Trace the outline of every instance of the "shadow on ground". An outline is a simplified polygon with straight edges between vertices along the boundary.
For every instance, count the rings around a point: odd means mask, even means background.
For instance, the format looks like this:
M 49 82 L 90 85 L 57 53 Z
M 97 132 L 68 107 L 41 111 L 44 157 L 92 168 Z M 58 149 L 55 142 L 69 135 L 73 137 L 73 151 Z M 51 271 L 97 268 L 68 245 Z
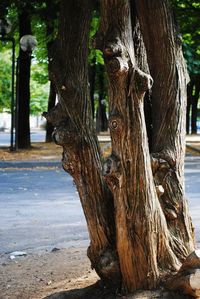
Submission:
M 152 291 L 139 291 L 132 295 L 122 296 L 124 295 L 117 295 L 111 292 L 103 286 L 103 285 L 99 280 L 98 282 L 92 285 L 85 288 L 79 289 L 75 289 L 67 291 L 63 291 L 58 293 L 53 294 L 43 298 L 44 299 L 153 299 L 192 299 L 192 297 L 190 296 L 177 293 L 168 292 L 164 290 Z

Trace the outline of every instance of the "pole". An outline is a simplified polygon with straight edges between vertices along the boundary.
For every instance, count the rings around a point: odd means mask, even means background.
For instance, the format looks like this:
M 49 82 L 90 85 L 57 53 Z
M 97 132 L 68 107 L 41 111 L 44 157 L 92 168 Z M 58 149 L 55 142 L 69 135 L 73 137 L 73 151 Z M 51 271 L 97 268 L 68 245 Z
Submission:
M 10 150 L 12 151 L 16 150 L 16 143 L 14 148 L 14 131 L 15 113 L 15 99 L 14 95 L 15 91 L 15 41 L 13 37 L 12 39 L 12 87 L 11 104 L 11 139 L 10 143 L 11 145 Z M 16 142 L 16 134 L 15 136 L 15 144 Z
M 19 128 L 18 130 L 19 126 L 18 124 L 19 112 L 19 59 L 20 59 L 18 55 L 17 59 L 16 74 L 16 103 L 15 120 L 15 148 L 17 152 L 19 145 Z

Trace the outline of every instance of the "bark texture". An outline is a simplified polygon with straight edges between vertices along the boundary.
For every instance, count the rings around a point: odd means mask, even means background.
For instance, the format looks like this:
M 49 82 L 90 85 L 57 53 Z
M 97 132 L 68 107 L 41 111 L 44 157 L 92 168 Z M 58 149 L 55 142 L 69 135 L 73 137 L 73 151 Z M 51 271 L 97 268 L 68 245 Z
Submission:
M 185 154 L 186 102 L 186 86 L 188 77 L 182 53 L 181 44 L 174 20 L 169 6 L 168 1 L 146 0 L 135 0 L 136 7 L 147 52 L 147 56 L 150 70 L 154 83 L 152 90 L 152 120 L 153 124 L 152 137 L 152 160 L 154 179 L 157 186 L 161 185 L 163 188 L 163 193 L 160 197 L 160 202 L 167 221 L 168 227 L 174 242 L 173 250 L 178 258 L 182 259 L 194 250 L 193 230 L 184 191 L 184 158 Z
M 103 280 L 126 293 L 142 289 L 154 290 L 171 274 L 177 272 L 183 260 L 194 247 L 191 224 L 184 195 L 183 180 L 184 136 L 181 131 L 185 129 L 185 71 L 180 46 L 175 39 L 172 20 L 166 1 L 156 1 L 140 0 L 133 3 L 130 10 L 130 0 L 101 0 L 101 21 L 99 33 L 95 44 L 102 50 L 109 79 L 109 125 L 112 143 L 112 154 L 107 158 L 102 167 L 102 159 L 93 125 L 88 86 L 87 49 L 91 3 L 86 0 L 83 6 L 81 0 L 61 0 L 61 8 L 59 38 L 52 51 L 50 69 L 50 78 L 56 87 L 59 100 L 58 105 L 49 112 L 43 115 L 55 126 L 54 135 L 55 142 L 63 147 L 63 168 L 72 175 L 78 190 L 85 215 L 91 241 L 88 253 L 92 266 Z M 152 112 L 149 122 L 145 121 L 144 108 L 145 93 L 152 88 L 153 80 L 155 86 L 152 91 L 152 107 L 147 114 Z M 152 116 L 153 128 L 149 131 L 152 138 L 152 158 L 150 155 L 147 131 Z M 137 7 L 138 17 L 131 25 L 131 19 L 136 13 Z M 158 30 L 153 22 L 153 17 L 158 19 Z M 148 31 L 152 38 L 152 49 L 148 37 Z M 144 36 L 144 44 L 141 37 L 140 26 Z M 159 45 L 158 57 L 154 56 Z M 136 43 L 134 48 L 132 32 Z M 153 78 L 148 74 L 150 69 Z M 150 12 L 147 16 L 148 6 Z M 157 40 L 162 41 L 160 45 Z
M 100 277 L 108 282 L 114 279 L 118 284 L 119 276 L 119 270 L 115 245 L 114 221 L 112 213 L 113 207 L 112 197 L 103 179 L 102 175 L 101 154 L 98 145 L 96 135 L 94 130 L 89 98 L 88 81 L 88 67 L 87 63 L 88 47 L 87 48 L 91 10 L 91 2 L 87 0 L 84 6 L 81 0 L 73 0 L 65 1 L 61 1 L 60 30 L 60 34 L 59 39 L 52 51 L 50 70 L 50 78 L 54 83 L 56 87 L 59 99 L 59 103 L 53 110 L 48 113 L 43 114 L 55 127 L 53 136 L 56 143 L 63 146 L 63 157 L 62 161 L 64 170 L 70 173 L 73 177 L 79 193 L 89 232 L 91 243 L 88 249 L 88 255 L 91 261 L 92 265 L 96 270 Z
M 109 127 L 111 132 L 112 144 L 112 154 L 107 160 L 104 166 L 104 172 L 105 178 L 114 196 L 115 215 L 116 223 L 116 241 L 122 278 L 123 290 L 134 291 L 141 288 L 151 289 L 156 287 L 159 283 L 160 278 L 164 275 L 164 272 L 175 270 L 180 266 L 180 262 L 177 258 L 172 249 L 173 242 L 167 228 L 167 223 L 160 205 L 154 184 L 151 168 L 144 114 L 144 106 L 143 101 L 145 92 L 150 89 L 153 82 L 152 78 L 140 70 L 136 64 L 132 35 L 129 2 L 125 0 L 116 1 L 114 0 L 105 0 L 101 1 L 102 11 L 101 33 L 100 34 L 104 56 L 109 78 L 110 117 L 109 122 Z

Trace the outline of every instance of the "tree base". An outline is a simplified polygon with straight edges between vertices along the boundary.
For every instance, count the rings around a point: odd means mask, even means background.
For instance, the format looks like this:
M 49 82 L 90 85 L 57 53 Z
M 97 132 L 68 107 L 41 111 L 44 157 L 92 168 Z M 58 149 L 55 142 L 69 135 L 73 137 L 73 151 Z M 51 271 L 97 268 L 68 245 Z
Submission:
M 101 281 L 98 281 L 98 282 L 92 285 L 85 288 L 79 289 L 75 289 L 67 291 L 65 291 L 53 294 L 42 299 L 153 299 L 151 298 L 158 299 L 192 299 L 193 297 L 176 292 L 170 292 L 165 290 L 145 291 L 139 291 L 134 293 L 136 294 L 132 294 L 124 296 L 119 294 L 116 295 L 113 291 L 106 288 L 105 287 Z

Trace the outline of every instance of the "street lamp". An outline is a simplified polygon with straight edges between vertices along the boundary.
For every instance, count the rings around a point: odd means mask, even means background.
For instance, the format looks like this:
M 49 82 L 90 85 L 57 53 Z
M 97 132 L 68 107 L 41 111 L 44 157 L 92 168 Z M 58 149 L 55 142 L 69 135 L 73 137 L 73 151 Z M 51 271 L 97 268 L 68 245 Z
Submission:
M 15 150 L 14 143 L 14 105 L 15 107 L 14 94 L 15 76 L 15 39 L 12 37 L 7 37 L 7 34 L 10 32 L 11 26 L 9 21 L 3 18 L 1 19 L 0 20 L 0 40 L 7 42 L 8 41 L 12 42 L 12 74 L 11 93 L 11 128 L 10 150 L 13 151 Z
M 36 47 L 37 46 L 37 42 L 36 37 L 35 37 L 31 35 L 25 35 L 21 37 L 20 41 L 20 45 L 21 49 L 25 52 L 31 53 Z
M 17 59 L 16 81 L 16 151 L 20 145 L 20 139 L 19 133 L 20 135 L 19 128 L 19 121 L 20 121 L 19 117 L 20 109 L 19 92 L 19 63 L 21 62 L 25 59 L 32 59 L 31 54 L 37 45 L 37 41 L 35 37 L 29 34 L 22 36 L 20 40 L 20 47 L 22 51 L 26 53 L 26 55 L 19 55 Z

